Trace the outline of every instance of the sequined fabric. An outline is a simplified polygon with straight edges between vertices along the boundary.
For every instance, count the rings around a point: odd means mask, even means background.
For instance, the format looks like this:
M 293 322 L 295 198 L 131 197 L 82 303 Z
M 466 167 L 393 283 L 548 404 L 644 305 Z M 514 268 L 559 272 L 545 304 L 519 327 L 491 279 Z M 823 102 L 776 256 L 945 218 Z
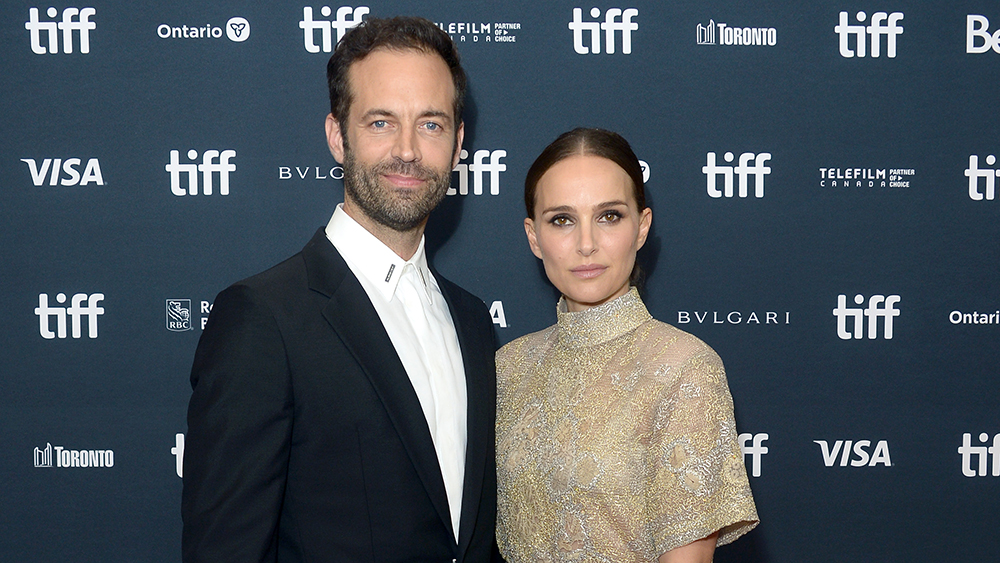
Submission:
M 497 444 L 498 502 L 497 542 L 508 563 L 571 561 L 594 562 L 655 561 L 662 553 L 719 531 L 718 545 L 728 544 L 754 527 L 758 520 L 738 442 L 731 399 L 722 363 L 716 352 L 695 337 L 651 317 L 635 289 L 608 304 L 571 314 L 560 300 L 557 325 L 511 342 L 497 353 L 498 383 Z

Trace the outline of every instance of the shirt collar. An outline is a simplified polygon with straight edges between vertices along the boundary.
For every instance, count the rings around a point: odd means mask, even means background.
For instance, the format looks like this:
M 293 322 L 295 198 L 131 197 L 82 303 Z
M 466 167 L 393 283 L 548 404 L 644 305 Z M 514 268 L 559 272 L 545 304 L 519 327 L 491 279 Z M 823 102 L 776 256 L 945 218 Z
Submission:
M 394 294 L 405 267 L 409 265 L 415 268 L 428 301 L 431 301 L 431 285 L 433 281 L 428 268 L 425 252 L 425 240 L 422 235 L 418 248 L 410 260 L 404 260 L 381 241 L 341 209 L 344 204 L 338 204 L 325 230 L 326 235 L 356 275 L 365 277 L 369 284 L 377 289 L 387 302 Z

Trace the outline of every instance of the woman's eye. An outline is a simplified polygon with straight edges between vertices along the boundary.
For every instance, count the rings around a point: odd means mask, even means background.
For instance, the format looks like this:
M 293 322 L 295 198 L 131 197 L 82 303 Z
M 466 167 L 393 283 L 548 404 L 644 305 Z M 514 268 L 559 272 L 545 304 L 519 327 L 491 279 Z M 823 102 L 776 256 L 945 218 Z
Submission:
M 569 225 L 571 221 L 568 217 L 559 215 L 554 217 L 550 220 L 550 223 L 556 226 L 564 226 Z
M 617 211 L 607 211 L 601 215 L 599 220 L 602 222 L 607 222 L 612 223 L 618 221 L 623 216 Z

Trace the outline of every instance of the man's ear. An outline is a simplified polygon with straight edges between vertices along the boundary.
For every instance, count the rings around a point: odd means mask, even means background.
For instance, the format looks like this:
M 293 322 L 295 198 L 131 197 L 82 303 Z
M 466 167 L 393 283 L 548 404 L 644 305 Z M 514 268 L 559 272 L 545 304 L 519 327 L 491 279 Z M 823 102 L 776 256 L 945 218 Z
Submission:
M 459 161 L 462 148 L 462 144 L 464 139 L 464 121 L 459 123 L 456 133 L 455 151 L 453 155 L 452 170 L 456 167 Z
M 343 134 L 338 121 L 331 113 L 327 116 L 325 124 L 326 135 L 329 149 L 337 162 L 343 165 L 344 161 L 344 149 Z

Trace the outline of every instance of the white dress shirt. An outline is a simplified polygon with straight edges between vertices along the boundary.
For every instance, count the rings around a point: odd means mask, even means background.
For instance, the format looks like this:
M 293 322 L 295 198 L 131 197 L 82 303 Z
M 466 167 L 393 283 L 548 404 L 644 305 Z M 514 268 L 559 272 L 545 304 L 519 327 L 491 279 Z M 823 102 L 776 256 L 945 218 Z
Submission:
M 326 227 L 326 235 L 342 256 L 367 293 L 403 365 L 418 399 L 432 437 L 447 495 L 455 537 L 458 542 L 467 437 L 467 394 L 462 356 L 455 327 L 447 305 L 437 283 L 427 266 L 423 236 L 416 252 L 410 260 L 404 260 L 347 214 L 340 204 Z

